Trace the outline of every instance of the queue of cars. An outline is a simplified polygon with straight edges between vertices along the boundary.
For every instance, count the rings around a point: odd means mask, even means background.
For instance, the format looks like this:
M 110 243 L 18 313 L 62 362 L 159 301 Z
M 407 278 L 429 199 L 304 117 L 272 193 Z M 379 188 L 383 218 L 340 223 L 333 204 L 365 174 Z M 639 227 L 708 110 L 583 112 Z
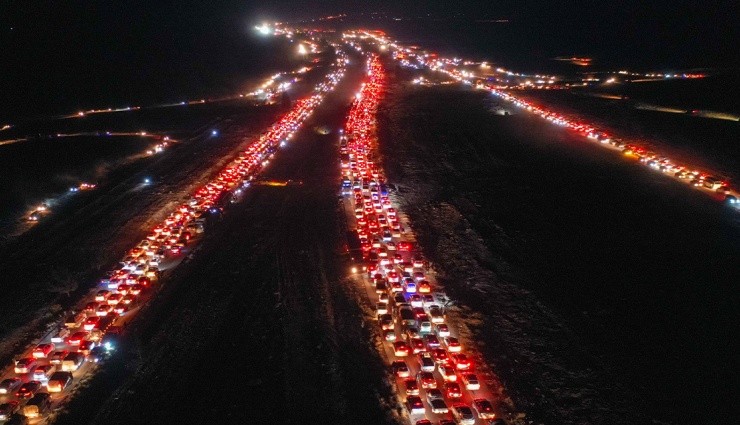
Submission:
M 294 76 L 306 73 L 310 68 L 304 66 L 291 72 L 276 73 L 270 77 L 251 93 L 241 94 L 206 100 L 201 99 L 171 104 L 144 106 L 143 109 L 147 109 L 225 101 L 243 98 L 251 98 L 272 101 L 289 88 L 291 84 L 297 82 L 299 78 Z M 70 187 L 68 191 L 55 199 L 51 199 L 29 210 L 25 215 L 26 221 L 30 223 L 38 222 L 51 213 L 51 205 L 61 202 L 63 197 L 79 192 L 95 189 L 96 185 L 91 183 L 83 182 L 75 186 Z M 145 152 L 148 157 L 163 153 L 174 141 L 168 136 L 164 136 L 143 132 L 134 133 L 105 131 L 90 133 L 88 135 L 123 136 L 136 136 L 154 139 L 157 143 L 148 147 Z M 110 113 L 141 110 L 143 107 L 134 107 L 98 109 L 83 111 L 67 117 L 70 118 L 79 118 L 94 114 Z M 67 137 L 85 134 L 89 133 L 77 133 L 73 134 L 57 134 L 56 137 Z M 274 84 L 279 81 L 279 84 Z
M 445 312 L 445 296 L 434 282 L 428 263 L 415 248 L 411 233 L 403 226 L 398 208 L 389 197 L 389 188 L 380 165 L 375 161 L 377 157 L 376 114 L 384 83 L 384 70 L 378 57 L 372 54 L 367 61 L 368 75 L 349 112 L 340 144 L 342 178 L 341 191 L 349 208 L 349 219 L 359 240 L 363 266 L 360 280 L 376 303 L 378 329 L 388 356 L 390 372 L 395 376 L 400 397 L 404 403 L 411 422 L 418 425 L 431 424 L 430 418 L 434 418 L 442 425 L 452 424 L 503 423 L 497 416 L 476 372 L 476 365 L 470 353 L 453 334 Z
M 390 40 L 382 33 L 362 31 L 349 33 L 345 36 L 374 39 L 382 49 L 390 47 L 393 51 L 393 58 L 402 65 L 417 69 L 424 68 L 443 73 L 461 83 L 489 91 L 494 95 L 519 107 L 546 119 L 554 124 L 568 128 L 587 138 L 602 145 L 622 152 L 625 156 L 636 159 L 646 166 L 665 175 L 682 181 L 694 188 L 720 195 L 729 206 L 740 210 L 740 192 L 731 186 L 728 181 L 711 173 L 669 158 L 665 155 L 635 142 L 631 142 L 614 137 L 592 124 L 585 123 L 577 117 L 569 117 L 543 107 L 537 106 L 495 86 L 485 82 L 475 74 L 461 69 L 467 62 L 457 58 L 453 59 L 441 57 L 435 53 L 426 52 L 414 47 L 406 47 Z M 550 80 L 552 76 L 536 76 Z
M 337 52 L 337 59 L 324 81 L 316 86 L 312 95 L 296 102 L 293 108 L 227 165 L 216 177 L 201 187 L 157 225 L 134 247 L 128 251 L 115 269 L 108 272 L 56 329 L 40 340 L 36 346 L 22 354 L 0 378 L 0 422 L 23 423 L 29 419 L 44 417 L 50 410 L 53 403 L 64 398 L 55 394 L 68 393 L 72 383 L 93 369 L 88 366 L 105 358 L 115 347 L 119 335 L 140 299 L 160 279 L 160 267 L 177 265 L 183 251 L 205 228 L 211 217 L 221 214 L 227 204 L 237 198 L 250 181 L 268 164 L 277 150 L 291 139 L 296 131 L 322 101 L 325 93 L 333 89 L 344 75 L 346 59 L 342 52 Z

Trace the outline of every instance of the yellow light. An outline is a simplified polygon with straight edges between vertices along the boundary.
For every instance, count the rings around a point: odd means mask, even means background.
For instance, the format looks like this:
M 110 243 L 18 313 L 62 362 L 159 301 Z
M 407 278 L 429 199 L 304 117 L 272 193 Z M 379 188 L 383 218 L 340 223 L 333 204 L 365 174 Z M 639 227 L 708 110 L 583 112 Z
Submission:
M 308 53 L 304 45 L 303 44 L 299 44 L 298 49 L 298 53 L 302 55 L 304 55 Z
M 357 267 L 352 267 L 351 272 L 354 273 L 352 274 L 357 273 L 358 269 L 357 271 Z

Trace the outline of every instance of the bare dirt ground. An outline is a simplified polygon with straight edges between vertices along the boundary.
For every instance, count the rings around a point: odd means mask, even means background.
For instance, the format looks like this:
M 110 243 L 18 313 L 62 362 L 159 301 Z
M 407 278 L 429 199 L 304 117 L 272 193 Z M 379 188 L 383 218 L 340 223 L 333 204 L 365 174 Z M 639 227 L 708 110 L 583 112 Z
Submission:
M 535 423 L 606 424 L 659 422 L 674 423 L 721 421 L 731 418 L 732 390 L 718 385 L 734 357 L 726 342 L 734 339 L 729 331 L 737 321 L 737 294 L 733 283 L 740 251 L 736 221 L 722 205 L 638 167 L 526 114 L 503 116 L 492 114 L 492 100 L 485 93 L 451 87 L 420 88 L 406 84 L 392 84 L 380 115 L 381 148 L 390 182 L 399 185 L 398 195 L 411 219 L 422 249 L 434 265 L 449 294 L 471 318 L 469 325 L 494 372 L 501 377 L 517 408 Z M 395 67 L 396 78 L 409 80 L 404 71 Z
M 228 209 L 222 222 L 214 225 L 191 258 L 175 270 L 150 306 L 136 321 L 120 354 L 105 366 L 87 390 L 71 403 L 69 411 L 56 422 L 60 424 L 95 423 L 105 424 L 230 423 L 357 423 L 380 424 L 389 422 L 379 400 L 385 395 L 382 365 L 362 324 L 362 312 L 345 288 L 346 260 L 343 256 L 337 197 L 339 182 L 337 134 L 333 131 L 340 127 L 359 77 L 356 72 L 318 109 L 305 128 L 273 161 L 263 176 L 267 179 L 302 181 L 301 185 L 279 187 L 255 186 L 244 201 Z

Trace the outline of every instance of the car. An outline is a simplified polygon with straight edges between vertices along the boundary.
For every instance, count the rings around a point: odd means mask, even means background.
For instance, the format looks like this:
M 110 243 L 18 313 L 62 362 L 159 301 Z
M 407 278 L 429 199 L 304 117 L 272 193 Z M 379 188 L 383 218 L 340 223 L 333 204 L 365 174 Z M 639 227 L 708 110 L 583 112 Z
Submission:
M 436 365 L 434 360 L 431 355 L 432 354 L 426 353 L 421 353 L 418 358 L 420 369 L 425 372 L 434 372 Z
M 95 314 L 100 303 L 94 302 L 88 302 L 85 306 L 82 312 L 82 319 L 80 319 L 80 314 L 70 316 L 79 321 L 76 324 L 76 326 L 69 326 L 69 324 L 72 324 L 72 320 L 68 319 L 67 323 L 69 327 L 75 327 L 81 325 L 81 322 L 84 320 L 85 316 L 84 314 Z
M 410 414 L 425 414 L 425 408 L 421 399 L 419 396 L 409 396 L 406 401 L 406 406 Z
M 56 365 L 60 365 L 69 352 L 65 350 L 57 350 L 59 351 L 54 351 L 49 357 L 49 359 L 50 363 Z
M 32 358 L 22 358 L 15 362 L 14 372 L 18 374 L 27 374 L 31 372 L 36 365 L 36 359 L 31 357 Z
M 18 378 L 8 378 L 0 382 L 0 394 L 12 394 L 15 390 L 23 384 L 22 380 Z
M 419 386 L 416 381 L 417 380 L 411 379 L 408 379 L 404 380 L 404 385 L 405 391 L 407 395 L 419 395 Z
M 395 375 L 402 378 L 406 378 L 410 376 L 410 371 L 407 365 L 404 361 L 398 360 L 392 362 L 391 367 Z
M 482 398 L 478 398 L 480 399 L 475 399 L 472 406 L 473 410 L 480 419 L 495 419 L 496 415 L 491 402 Z
M 462 373 L 461 376 L 461 380 L 467 390 L 476 391 L 480 389 L 480 383 L 476 375 L 472 373 Z
M 432 372 L 419 372 L 417 375 L 417 380 L 420 386 L 425 389 L 432 389 L 437 388 L 437 382 Z
M 388 307 L 387 303 L 378 302 L 377 304 L 376 302 L 376 311 L 378 315 L 387 314 L 388 312 Z
M 430 420 L 426 419 L 422 419 L 415 422 L 415 425 L 432 425 L 432 423 Z
M 461 398 L 463 394 L 461 389 L 458 383 L 454 382 L 445 382 L 444 387 L 444 392 L 446 397 L 450 399 L 457 399 Z
M 436 400 L 433 400 L 429 403 L 431 407 L 432 412 L 436 414 L 446 414 L 450 411 L 447 405 L 444 400 L 438 399 L 434 399 Z
M 112 293 L 108 290 L 101 290 L 96 293 L 95 297 L 95 301 L 98 302 L 105 302 L 107 299 L 111 294 Z
M 416 283 L 412 282 L 406 282 L 404 286 L 406 287 L 404 289 L 406 293 L 413 294 L 417 292 L 417 287 Z
M 426 335 L 426 334 L 430 334 L 432 331 L 432 324 L 430 321 L 426 320 L 426 315 L 423 316 L 425 317 L 420 318 L 418 322 L 419 330 L 420 333 Z
M 82 341 L 86 339 L 88 335 L 88 332 L 82 331 L 78 331 L 68 337 L 67 342 L 68 345 L 73 346 L 78 346 L 80 345 Z
M 119 286 L 119 293 L 115 293 L 109 296 L 106 300 L 107 304 L 114 306 L 120 303 L 124 295 L 123 296 L 121 292 L 125 292 L 127 291 L 122 291 L 122 286 Z
M 97 316 L 92 316 L 88 318 L 85 322 L 82 328 L 86 331 L 90 331 L 95 328 L 96 328 L 99 323 L 101 319 L 101 317 Z
M 423 336 L 426 345 L 429 350 L 434 350 L 432 349 L 440 348 L 440 343 L 438 338 L 433 334 L 428 334 Z
M 383 337 L 385 341 L 396 341 L 397 337 L 395 332 L 393 329 L 383 330 Z
M 449 336 L 451 337 L 445 337 L 444 340 L 446 346 L 448 351 L 451 353 L 457 353 L 461 351 L 462 351 L 462 347 L 457 338 L 453 337 Z
M 471 408 L 463 403 L 455 403 L 452 407 L 452 411 L 453 417 L 457 420 L 459 424 L 464 425 L 475 425 L 475 417 Z
M 88 360 L 93 361 L 91 362 L 97 363 L 101 362 L 105 360 L 109 357 L 109 351 L 105 349 L 101 344 L 91 349 L 88 355 Z
M 447 353 L 444 349 L 439 348 L 431 350 L 432 359 L 433 358 L 435 362 L 439 365 L 447 364 L 449 360 L 449 357 Z
M 395 321 L 392 315 L 387 313 L 378 316 L 378 321 L 382 330 L 385 330 L 394 329 L 395 325 Z
M 47 343 L 49 344 L 40 344 L 33 349 L 32 355 L 34 358 L 39 359 L 46 358 L 50 353 L 54 351 L 55 347 L 54 344 Z
M 462 353 L 454 353 L 450 355 L 450 360 L 457 370 L 473 370 L 473 365 L 472 360 L 466 355 Z
M 434 327 L 434 331 L 438 337 L 447 337 L 451 335 L 448 327 L 446 324 L 442 323 L 443 324 L 436 324 Z
M 32 380 L 22 384 L 15 394 L 17 398 L 26 399 L 30 399 L 41 387 L 41 382 Z
M 34 370 L 32 377 L 32 379 L 42 382 L 42 383 L 48 381 L 49 377 L 56 371 L 56 366 L 51 364 L 47 365 L 37 366 Z
M 423 340 L 420 338 L 409 338 L 409 345 L 411 346 L 413 354 L 418 354 L 426 351 L 427 349 L 425 345 Z
M 394 349 L 394 354 L 398 357 L 405 357 L 409 355 L 411 351 L 411 349 L 407 343 L 403 341 L 397 341 L 393 343 Z
M 417 328 L 416 328 L 412 326 L 411 327 L 407 327 L 405 330 L 406 338 L 408 339 L 421 338 L 421 336 Z
M 96 311 L 96 316 L 100 317 L 104 317 L 111 313 L 114 309 L 114 307 L 110 305 L 106 304 L 101 304 Z
M 426 393 L 427 401 L 431 404 L 432 401 L 436 399 L 444 399 L 444 396 L 441 390 L 434 388 L 436 389 L 430 389 L 426 390 Z
M 382 280 L 375 283 L 375 292 L 378 294 L 386 293 L 388 290 L 388 286 L 386 282 Z
M 8 420 L 12 416 L 19 410 L 19 403 L 16 401 L 9 401 L 4 403 L 0 404 L 0 421 L 4 421 Z
M 65 328 L 61 328 L 57 334 L 51 338 L 51 342 L 55 344 L 59 344 L 63 343 L 65 339 L 69 336 L 71 332 L 68 328 L 64 327 Z
M 429 315 L 431 318 L 432 323 L 437 324 L 443 324 L 445 321 L 445 316 L 440 306 L 436 305 L 437 304 L 433 304 L 429 306 Z
M 96 342 L 91 340 L 85 340 L 80 344 L 79 348 L 79 352 L 84 355 L 89 355 L 90 351 L 96 347 Z

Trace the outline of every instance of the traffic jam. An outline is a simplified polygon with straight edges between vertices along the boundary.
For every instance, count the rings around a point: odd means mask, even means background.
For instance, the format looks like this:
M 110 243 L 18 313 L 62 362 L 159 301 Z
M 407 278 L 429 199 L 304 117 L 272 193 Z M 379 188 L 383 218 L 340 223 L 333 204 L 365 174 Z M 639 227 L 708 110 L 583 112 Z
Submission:
M 326 93 L 334 89 L 344 75 L 347 60 L 343 52 L 337 50 L 337 59 L 322 82 L 317 85 L 311 95 L 295 102 L 293 108 L 235 158 L 210 181 L 201 187 L 157 225 L 134 247 L 129 250 L 117 266 L 103 277 L 63 320 L 55 324 L 52 330 L 18 356 L 15 361 L 0 372 L 0 422 L 28 420 L 34 423 L 44 422 L 66 400 L 73 395 L 75 384 L 95 371 L 96 364 L 104 360 L 114 352 L 127 323 L 154 293 L 164 271 L 177 266 L 212 222 L 218 219 L 228 205 L 242 200 L 243 192 L 263 169 L 267 166 L 278 150 L 290 141 L 295 133 L 323 100 Z
M 684 183 L 688 186 L 701 191 L 723 202 L 733 209 L 740 210 L 740 192 L 725 179 L 712 172 L 670 158 L 656 149 L 634 142 L 615 137 L 608 132 L 584 121 L 578 117 L 568 116 L 537 105 L 515 96 L 497 86 L 486 82 L 484 78 L 464 69 L 464 62 L 458 59 L 445 59 L 433 53 L 428 53 L 413 47 L 404 47 L 388 39 L 380 32 L 364 32 L 346 34 L 344 37 L 372 39 L 376 41 L 382 50 L 392 49 L 392 55 L 401 65 L 415 69 L 425 68 L 445 74 L 460 83 L 488 91 L 497 97 L 531 113 L 535 114 L 554 124 L 568 129 L 599 145 L 620 152 L 627 158 L 633 159 L 650 169 Z M 547 82 L 555 77 L 542 76 Z
M 406 420 L 415 425 L 438 424 L 504 424 L 497 413 L 494 400 L 486 382 L 491 373 L 474 348 L 463 342 L 458 333 L 461 324 L 447 315 L 448 298 L 434 279 L 434 272 L 415 245 L 415 238 L 391 193 L 378 159 L 378 141 L 376 133 L 376 114 L 385 83 L 385 72 L 377 55 L 370 55 L 367 64 L 368 74 L 350 109 L 340 141 L 342 181 L 341 187 L 347 219 L 349 237 L 348 246 L 363 266 L 353 268 L 354 281 L 363 288 L 362 293 L 375 308 L 376 334 L 382 346 L 381 353 L 387 364 L 389 376 L 393 377 L 399 403 L 406 407 L 398 413 Z
M 138 107 L 112 108 L 83 111 L 61 118 L 79 118 L 96 114 L 124 112 L 167 107 L 220 102 L 237 100 L 241 98 L 247 98 L 270 103 L 274 103 L 282 93 L 286 92 L 291 86 L 301 80 L 301 75 L 311 71 L 311 67 L 303 66 L 293 71 L 277 73 L 269 77 L 253 91 L 249 93 L 218 98 L 187 101 L 171 104 L 154 105 L 146 107 Z M 154 139 L 157 143 L 146 148 L 143 156 L 149 157 L 162 154 L 171 144 L 178 142 L 165 135 L 154 134 L 143 131 L 139 132 L 124 132 L 99 131 L 95 132 L 69 133 L 58 133 L 50 137 L 57 139 L 67 137 L 91 136 L 96 137 L 102 136 L 109 137 L 138 137 Z M 91 183 L 83 182 L 78 185 L 70 187 L 68 191 L 55 197 L 49 197 L 43 202 L 27 211 L 25 215 L 26 222 L 33 224 L 37 223 L 52 213 L 53 206 L 57 206 L 69 197 L 79 192 L 93 189 L 97 186 Z M 210 135 L 216 136 L 217 132 Z

